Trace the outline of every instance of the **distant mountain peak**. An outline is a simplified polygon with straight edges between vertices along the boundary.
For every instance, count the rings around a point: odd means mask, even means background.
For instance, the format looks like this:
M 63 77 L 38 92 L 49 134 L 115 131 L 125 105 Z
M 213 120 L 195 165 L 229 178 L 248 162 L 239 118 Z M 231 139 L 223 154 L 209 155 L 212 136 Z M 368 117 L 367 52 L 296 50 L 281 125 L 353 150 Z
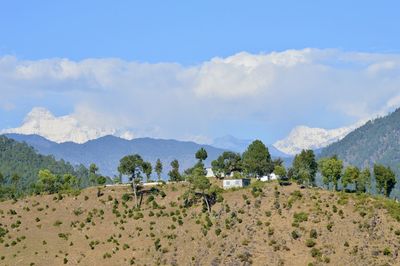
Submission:
M 56 116 L 51 113 L 48 109 L 41 107 L 34 107 L 25 117 L 21 126 L 16 128 L 11 128 L 0 131 L 1 134 L 13 133 L 29 135 L 36 134 L 34 135 L 39 135 L 47 139 L 58 143 L 69 142 L 82 143 L 108 135 L 114 135 L 126 139 L 133 139 L 133 135 L 132 132 L 126 131 L 122 131 L 111 128 L 98 128 L 85 125 L 80 122 L 74 115 Z
M 361 125 L 358 123 L 350 126 L 333 129 L 314 128 L 302 125 L 294 128 L 292 130 L 287 137 L 274 143 L 274 146 L 279 150 L 291 155 L 294 155 L 300 152 L 304 149 L 319 149 L 325 147 L 334 142 L 342 139 L 349 133 Z

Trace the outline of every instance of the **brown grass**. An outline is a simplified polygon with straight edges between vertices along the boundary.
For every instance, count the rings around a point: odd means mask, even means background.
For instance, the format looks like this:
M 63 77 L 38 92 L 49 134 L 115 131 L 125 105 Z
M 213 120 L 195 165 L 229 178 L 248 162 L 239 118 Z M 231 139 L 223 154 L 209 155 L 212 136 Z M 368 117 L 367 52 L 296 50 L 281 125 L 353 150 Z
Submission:
M 386 208 L 377 208 L 377 199 L 340 194 L 317 189 L 301 189 L 297 186 L 280 187 L 275 183 L 262 184 L 262 193 L 251 193 L 251 187 L 223 193 L 224 202 L 215 204 L 209 217 L 201 211 L 201 206 L 183 209 L 179 198 L 185 189 L 184 185 L 169 185 L 160 188 L 166 193 L 166 197 L 154 196 L 154 202 L 148 202 L 149 195 L 144 198 L 141 211 L 133 211 L 133 200 L 123 201 L 123 195 L 130 192 L 128 187 L 103 188 L 104 195 L 97 197 L 97 188 L 85 189 L 79 196 L 65 196 L 60 200 L 54 195 L 33 196 L 16 202 L 8 201 L 0 203 L 0 226 L 9 231 L 0 242 L 0 265 L 251 265 L 330 265 L 400 265 L 398 254 L 400 246 L 400 236 L 396 234 L 400 228 L 400 224 L 388 214 Z

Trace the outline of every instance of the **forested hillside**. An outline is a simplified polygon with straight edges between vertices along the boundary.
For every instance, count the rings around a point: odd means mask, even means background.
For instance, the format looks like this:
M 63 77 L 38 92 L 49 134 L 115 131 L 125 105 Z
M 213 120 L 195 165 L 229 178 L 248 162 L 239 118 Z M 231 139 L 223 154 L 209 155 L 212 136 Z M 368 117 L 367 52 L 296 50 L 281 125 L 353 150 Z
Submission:
M 342 140 L 332 144 L 321 151 L 320 157 L 326 157 L 336 155 L 344 161 L 345 163 L 355 165 L 359 167 L 370 167 L 375 163 L 379 163 L 390 166 L 395 173 L 400 177 L 400 109 L 398 109 L 387 116 L 370 121 L 363 126 L 350 133 L 344 138 Z
M 87 183 L 88 170 L 84 166 L 80 166 L 75 169 L 71 164 L 62 160 L 57 161 L 53 156 L 47 156 L 39 154 L 31 147 L 24 143 L 20 143 L 4 136 L 0 136 L 0 173 L 3 178 L 2 183 L 7 184 L 13 183 L 21 190 L 29 189 L 30 185 L 36 182 L 38 173 L 42 169 L 48 169 L 55 174 L 72 174 L 78 176 L 81 180 L 81 185 L 84 187 Z
M 29 135 L 9 134 L 6 136 L 17 141 L 25 142 L 32 146 L 42 154 L 49 155 L 54 155 L 56 159 L 63 159 L 75 165 L 82 164 L 88 167 L 91 163 L 95 163 L 99 168 L 99 173 L 103 174 L 111 177 L 118 174 L 117 167 L 120 159 L 124 156 L 131 154 L 140 154 L 145 160 L 150 162 L 154 165 L 159 157 L 164 167 L 162 175 L 167 179 L 167 172 L 171 169 L 170 164 L 174 159 L 178 159 L 181 170 L 192 167 L 196 160 L 193 154 L 203 146 L 207 151 L 209 157 L 205 161 L 206 166 L 210 166 L 212 160 L 216 159 L 225 150 L 206 145 L 201 145 L 193 142 L 172 140 L 145 138 L 134 139 L 130 141 L 113 136 L 106 136 L 81 144 L 70 142 L 60 143 L 55 143 L 37 135 Z

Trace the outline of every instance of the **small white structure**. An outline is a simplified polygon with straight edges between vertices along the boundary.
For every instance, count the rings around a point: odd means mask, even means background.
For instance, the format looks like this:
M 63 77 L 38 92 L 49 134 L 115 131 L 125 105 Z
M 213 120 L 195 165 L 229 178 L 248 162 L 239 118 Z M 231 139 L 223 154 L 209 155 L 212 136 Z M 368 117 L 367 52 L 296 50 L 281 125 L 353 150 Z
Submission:
M 207 171 L 206 177 L 210 178 L 211 177 L 216 177 L 216 176 L 213 171 L 212 168 L 206 168 L 206 173 Z M 229 177 L 233 177 L 234 173 L 235 172 L 231 172 L 229 176 Z M 224 178 L 225 176 L 226 175 L 222 173 L 220 176 L 220 177 Z
M 263 182 L 275 180 L 278 180 L 279 176 L 274 173 L 271 173 L 271 174 L 264 176 L 263 176 L 258 179 Z
M 206 168 L 206 173 L 207 171 L 206 177 L 209 177 L 207 178 L 211 177 L 215 177 L 214 173 L 212 169 L 213 168 Z
M 224 189 L 237 188 L 245 187 L 250 185 L 250 179 L 244 178 L 242 179 L 227 179 L 223 180 L 223 187 Z

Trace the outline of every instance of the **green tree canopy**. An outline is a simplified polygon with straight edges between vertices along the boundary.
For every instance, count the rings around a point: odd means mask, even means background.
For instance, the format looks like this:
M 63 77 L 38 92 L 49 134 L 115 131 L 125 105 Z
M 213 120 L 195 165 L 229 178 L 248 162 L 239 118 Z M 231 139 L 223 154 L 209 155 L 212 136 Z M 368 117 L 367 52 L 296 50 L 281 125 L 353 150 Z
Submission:
M 170 181 L 176 182 L 178 181 L 182 181 L 182 177 L 179 171 L 179 163 L 176 159 L 172 161 L 170 165 L 171 165 L 172 169 L 170 170 L 168 174 L 170 178 Z
M 396 177 L 394 173 L 391 169 L 390 167 L 386 167 L 383 165 L 379 164 L 375 164 L 374 167 L 374 174 L 376 181 L 377 189 L 378 193 L 381 193 L 388 197 L 393 189 L 396 183 Z
M 277 175 L 281 178 L 285 178 L 287 174 L 286 170 L 284 166 L 280 164 L 276 164 L 278 165 L 275 165 L 274 169 L 274 173 Z
M 332 187 L 336 190 L 338 190 L 338 183 L 340 180 L 342 175 L 343 167 L 343 162 L 340 160 L 335 156 L 334 156 L 330 158 L 324 158 L 320 159 L 319 163 L 318 163 L 321 174 L 323 178 L 323 183 L 327 186 L 328 190 L 330 186 L 332 184 L 334 185 Z
M 347 166 L 343 174 L 341 181 L 344 190 L 345 189 L 346 189 L 348 185 L 356 184 L 360 182 L 360 176 L 361 174 L 359 168 L 354 166 Z
M 120 161 L 119 168 L 118 166 L 118 171 L 123 175 L 124 175 L 128 176 L 131 183 L 135 198 L 135 202 L 137 208 L 138 207 L 138 203 L 137 196 L 138 191 L 140 182 L 142 180 L 143 166 L 144 162 L 142 158 L 139 154 L 135 154 L 133 155 L 124 156 Z
M 239 173 L 242 169 L 242 162 L 240 154 L 228 151 L 226 151 L 221 154 L 218 158 L 211 163 L 214 174 L 218 177 L 229 176 L 232 172 L 239 171 Z
M 44 170 L 40 170 L 38 174 L 38 180 L 37 184 L 39 191 L 47 192 L 50 193 L 54 193 L 57 191 L 56 182 L 57 182 L 57 178 L 51 171 L 47 169 L 42 169 Z
M 199 161 L 203 161 L 207 159 L 208 155 L 206 150 L 203 148 L 201 148 L 196 152 L 195 157 L 195 158 L 199 160 Z
M 155 171 L 157 174 L 158 179 L 160 182 L 161 178 L 161 174 L 163 170 L 163 166 L 161 160 L 159 159 L 157 159 L 155 167 Z
M 146 181 L 148 182 L 151 178 L 152 170 L 152 166 L 150 162 L 143 162 L 143 166 L 142 164 L 144 174 L 146 175 Z
M 311 185 L 315 184 L 315 177 L 318 167 L 318 165 L 315 159 L 315 155 L 313 151 L 311 150 L 302 150 L 301 153 L 296 155 L 294 159 L 292 164 L 291 175 L 297 182 L 307 184 L 311 184 Z
M 368 189 L 371 193 L 371 173 L 369 169 L 370 168 L 366 168 L 360 173 L 360 178 L 359 180 L 356 184 L 356 191 L 360 193 L 363 193 L 367 191 Z
M 259 177 L 270 174 L 273 170 L 273 166 L 270 154 L 267 147 L 265 146 L 263 142 L 259 140 L 255 140 L 249 145 L 247 149 L 243 154 L 243 167 L 247 174 L 252 176 Z

